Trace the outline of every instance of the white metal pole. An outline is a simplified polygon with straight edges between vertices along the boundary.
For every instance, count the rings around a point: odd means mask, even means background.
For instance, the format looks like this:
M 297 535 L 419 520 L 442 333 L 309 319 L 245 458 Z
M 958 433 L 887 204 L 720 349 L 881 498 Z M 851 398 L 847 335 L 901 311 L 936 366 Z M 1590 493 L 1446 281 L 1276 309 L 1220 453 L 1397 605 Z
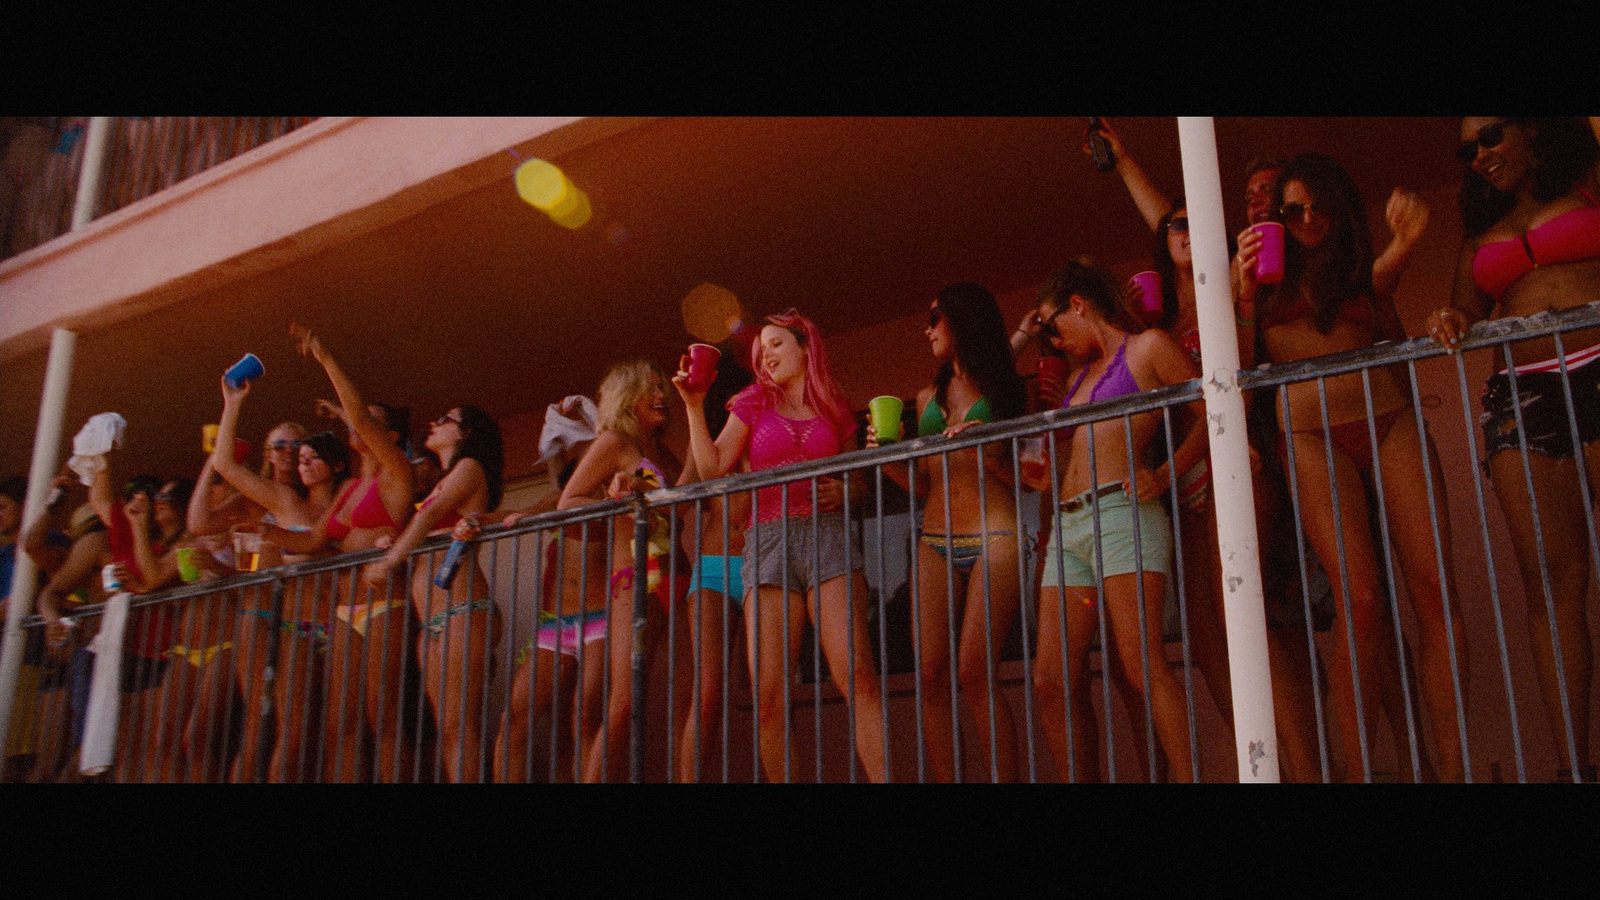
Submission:
M 87 130 L 85 151 L 82 162 L 71 228 L 75 230 L 92 221 L 96 214 L 103 180 L 105 157 L 111 131 L 111 117 L 91 117 Z
M 41 402 L 19 541 L 24 530 L 42 514 L 57 468 L 66 400 L 70 384 L 77 334 L 57 328 L 53 334 Z M 24 646 L 20 620 L 32 613 L 37 571 L 32 561 L 18 546 L 4 627 L 4 638 L 0 648 L 0 748 L 6 747 Z
M 1202 361 L 1202 380 L 1210 442 L 1210 455 L 1224 590 L 1224 604 L 1240 782 L 1279 782 L 1279 770 L 1252 481 L 1243 397 L 1238 388 L 1239 355 L 1214 124 L 1210 117 L 1179 117 L 1178 128 L 1193 260 Z

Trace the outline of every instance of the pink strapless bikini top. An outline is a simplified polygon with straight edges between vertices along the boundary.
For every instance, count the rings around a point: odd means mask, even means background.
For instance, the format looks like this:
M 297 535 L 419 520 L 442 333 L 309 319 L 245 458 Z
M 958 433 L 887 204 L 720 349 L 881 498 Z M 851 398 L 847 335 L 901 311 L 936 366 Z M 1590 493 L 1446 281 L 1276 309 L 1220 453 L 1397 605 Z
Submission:
M 1600 205 L 1590 193 L 1580 187 L 1580 192 L 1593 206 L 1568 211 L 1524 232 L 1517 238 L 1487 243 L 1480 247 L 1473 258 L 1472 275 L 1478 287 L 1498 302 L 1515 282 L 1537 266 L 1600 258 Z

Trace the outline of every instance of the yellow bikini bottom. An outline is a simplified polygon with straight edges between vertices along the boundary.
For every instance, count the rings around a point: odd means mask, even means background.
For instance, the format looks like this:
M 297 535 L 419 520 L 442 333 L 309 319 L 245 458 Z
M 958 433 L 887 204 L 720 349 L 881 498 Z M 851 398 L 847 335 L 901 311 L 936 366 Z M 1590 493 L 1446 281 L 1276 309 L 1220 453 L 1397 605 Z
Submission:
M 366 637 L 369 624 L 375 619 L 394 609 L 405 607 L 409 601 L 403 599 L 381 600 L 365 604 L 335 606 L 334 611 L 338 619 L 345 622 L 362 637 Z
M 196 669 L 201 668 L 208 664 L 219 654 L 234 647 L 234 642 L 228 641 L 223 643 L 202 648 L 188 648 L 184 645 L 175 645 L 167 651 L 167 655 L 183 660 Z

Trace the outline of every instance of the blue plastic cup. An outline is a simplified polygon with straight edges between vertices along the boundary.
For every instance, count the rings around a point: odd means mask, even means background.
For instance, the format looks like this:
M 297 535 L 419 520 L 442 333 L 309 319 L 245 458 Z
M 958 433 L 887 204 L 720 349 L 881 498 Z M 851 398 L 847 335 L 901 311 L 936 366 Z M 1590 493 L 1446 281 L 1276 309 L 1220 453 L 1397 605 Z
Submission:
M 245 384 L 258 378 L 264 374 L 264 366 L 260 359 L 251 353 L 246 353 L 242 359 L 227 370 L 224 374 L 225 382 L 232 388 L 237 389 Z

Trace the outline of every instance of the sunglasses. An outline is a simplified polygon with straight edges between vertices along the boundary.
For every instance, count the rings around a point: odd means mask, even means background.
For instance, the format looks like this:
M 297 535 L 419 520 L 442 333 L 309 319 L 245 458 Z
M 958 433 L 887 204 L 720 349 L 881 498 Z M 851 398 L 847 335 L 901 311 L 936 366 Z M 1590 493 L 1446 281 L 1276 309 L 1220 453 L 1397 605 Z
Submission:
M 936 328 L 945 318 L 941 310 L 937 308 L 930 309 L 928 320 L 928 328 Z
M 462 423 L 461 418 L 454 418 L 447 413 L 433 421 L 432 425 L 441 427 L 447 423 L 453 423 L 459 427 Z
M 301 441 L 293 441 L 277 440 L 266 443 L 264 449 L 269 452 L 275 451 L 296 450 L 300 445 Z
M 1189 219 L 1185 216 L 1181 217 L 1176 217 L 1170 220 L 1168 226 L 1169 232 L 1184 233 L 1188 233 L 1189 229 Z
M 1059 337 L 1060 333 L 1055 324 L 1056 319 L 1067 310 L 1062 309 L 1058 309 L 1048 317 L 1041 317 L 1041 334 L 1048 339 L 1051 338 Z
M 179 494 L 175 491 L 161 491 L 155 495 L 153 499 L 158 502 L 163 502 L 174 505 L 179 498 Z
M 1474 139 L 1462 142 L 1455 153 L 1457 157 L 1464 165 L 1472 165 L 1481 149 L 1488 150 L 1498 147 L 1504 142 L 1506 125 L 1510 122 L 1501 122 L 1482 128 Z
M 1284 204 L 1278 212 L 1286 222 L 1299 222 L 1304 220 L 1307 215 L 1327 215 L 1326 210 L 1320 205 L 1316 203 L 1304 203 L 1293 202 Z

